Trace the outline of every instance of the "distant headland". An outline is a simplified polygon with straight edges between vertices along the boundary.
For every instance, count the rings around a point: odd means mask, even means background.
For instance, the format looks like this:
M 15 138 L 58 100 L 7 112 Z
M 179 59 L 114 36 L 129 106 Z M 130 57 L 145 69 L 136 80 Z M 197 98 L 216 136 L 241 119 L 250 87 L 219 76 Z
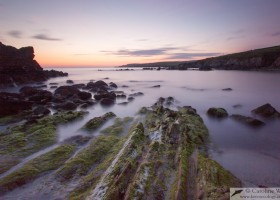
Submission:
M 149 68 L 159 67 L 171 70 L 186 70 L 192 68 L 196 68 L 202 70 L 220 69 L 221 70 L 260 70 L 264 71 L 275 70 L 280 70 L 280 46 L 271 47 L 253 50 L 237 53 L 231 54 L 215 57 L 208 58 L 201 60 L 180 62 L 176 61 L 172 62 L 159 62 L 155 63 L 135 64 L 128 64 L 119 67 L 128 67 L 126 68 L 135 67 L 140 67 L 148 69 Z

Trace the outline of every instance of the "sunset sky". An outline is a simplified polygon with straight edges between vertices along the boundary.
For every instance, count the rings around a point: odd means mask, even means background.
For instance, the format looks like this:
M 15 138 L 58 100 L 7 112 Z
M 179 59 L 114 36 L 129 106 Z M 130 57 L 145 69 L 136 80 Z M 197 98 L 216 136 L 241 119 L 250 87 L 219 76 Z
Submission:
M 280 45 L 280 0 L 274 0 L 142 0 L 50 0 L 46 1 L 30 0 L 0 0 L 0 40 L 3 44 L 17 47 L 34 46 L 36 56 L 35 58 L 43 67 L 84 66 L 98 67 L 115 66 L 131 63 L 141 63 L 177 60 L 191 60 L 259 48 Z

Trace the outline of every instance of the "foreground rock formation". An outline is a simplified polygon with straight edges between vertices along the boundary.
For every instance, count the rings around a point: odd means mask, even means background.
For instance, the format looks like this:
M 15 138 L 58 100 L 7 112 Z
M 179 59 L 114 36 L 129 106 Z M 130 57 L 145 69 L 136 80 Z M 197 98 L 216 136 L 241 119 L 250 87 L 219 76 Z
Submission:
M 177 111 L 167 108 L 174 100 L 171 96 L 169 98 L 160 98 L 153 106 L 141 108 L 137 118 L 128 117 L 122 119 L 116 118 L 114 124 L 102 130 L 103 123 L 115 117 L 115 113 L 108 113 L 90 120 L 80 128 L 87 129 L 90 133 L 101 129 L 100 134 L 94 137 L 76 136 L 56 145 L 50 150 L 39 155 L 11 171 L 7 171 L 19 163 L 21 159 L 43 148 L 54 144 L 56 137 L 56 126 L 84 116 L 85 112 L 76 112 L 70 111 L 44 117 L 38 120 L 19 125 L 0 133 L 0 156 L 6 161 L 10 161 L 8 165 L 0 165 L 0 197 L 5 199 L 5 195 L 15 189 L 44 177 L 44 192 L 48 195 L 48 199 L 184 199 L 229 199 L 229 187 L 241 187 L 240 181 L 216 162 L 208 158 L 205 149 L 208 138 L 208 130 L 194 108 L 188 106 L 180 107 Z M 40 193 L 35 191 L 31 192 L 36 195 L 37 200 L 41 198 Z M 63 193 L 62 188 L 66 188 Z
M 48 70 L 43 70 L 34 58 L 35 56 L 33 47 L 24 47 L 17 49 L 11 46 L 6 46 L 0 42 L 0 87 L 14 86 L 27 83 L 31 83 L 35 82 L 46 81 L 48 78 L 60 76 L 67 76 L 67 73 L 59 72 L 54 70 L 46 71 Z

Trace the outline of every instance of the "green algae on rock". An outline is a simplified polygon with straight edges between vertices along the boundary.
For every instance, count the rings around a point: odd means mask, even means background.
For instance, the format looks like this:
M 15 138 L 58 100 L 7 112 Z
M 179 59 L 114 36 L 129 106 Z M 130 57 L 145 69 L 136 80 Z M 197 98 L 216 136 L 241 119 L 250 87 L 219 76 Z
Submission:
M 116 116 L 113 112 L 109 112 L 99 117 L 95 117 L 87 122 L 84 126 L 83 128 L 87 130 L 88 130 L 92 131 L 97 129 L 101 127 L 105 122 L 112 118 Z
M 118 135 L 122 133 L 123 132 L 125 127 L 133 121 L 133 118 L 131 117 L 127 117 L 123 118 L 116 118 L 113 125 L 110 126 L 100 131 L 102 132 L 100 133 L 113 135 Z
M 45 172 L 56 169 L 62 165 L 74 152 L 75 148 L 75 146 L 69 145 L 62 145 L 28 162 L 21 168 L 13 172 L 0 180 L 0 192 L 6 192 L 20 186 L 25 184 L 33 180 L 38 177 L 38 176 L 44 172 Z
M 76 176 L 80 176 L 85 175 L 94 164 L 98 163 L 103 160 L 106 154 L 108 154 L 111 149 L 119 140 L 120 139 L 114 136 L 99 136 L 90 143 L 87 147 L 82 150 L 74 157 L 65 163 L 65 165 L 56 173 L 58 178 L 61 180 L 67 180 L 72 178 Z
M 18 163 L 20 159 L 30 155 L 49 146 L 54 144 L 57 139 L 56 127 L 57 125 L 69 122 L 84 116 L 87 112 L 63 112 L 42 118 L 31 123 L 27 123 L 9 128 L 0 133 L 0 157 L 5 158 L 8 156 L 12 156 L 16 162 L 10 162 L 4 161 L 8 163 L 5 167 L 1 167 L 1 171 L 4 172 L 10 169 L 10 168 Z

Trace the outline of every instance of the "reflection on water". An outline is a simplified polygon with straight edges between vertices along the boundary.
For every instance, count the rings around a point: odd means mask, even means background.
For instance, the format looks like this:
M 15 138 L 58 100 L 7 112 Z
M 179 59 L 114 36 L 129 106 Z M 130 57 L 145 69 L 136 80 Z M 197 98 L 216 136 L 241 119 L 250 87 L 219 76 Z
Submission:
M 129 87 L 121 87 L 117 89 L 123 91 L 127 94 L 138 92 L 144 92 L 143 96 L 136 97 L 135 100 L 125 105 L 117 105 L 107 108 L 96 105 L 88 108 L 89 114 L 82 120 L 59 127 L 59 131 L 60 141 L 78 134 L 86 134 L 79 129 L 91 118 L 102 115 L 107 112 L 112 111 L 119 117 L 134 116 L 141 106 L 151 106 L 160 97 L 165 97 L 172 96 L 176 99 L 179 106 L 190 105 L 195 108 L 202 117 L 209 130 L 211 143 L 210 148 L 211 156 L 220 163 L 227 169 L 231 171 L 248 185 L 280 186 L 280 175 L 275 173 L 280 170 L 280 148 L 279 144 L 280 140 L 280 120 L 268 121 L 263 119 L 267 125 L 259 129 L 253 129 L 236 122 L 229 118 L 221 121 L 210 119 L 206 116 L 206 112 L 209 107 L 223 107 L 231 114 L 239 114 L 251 116 L 251 110 L 266 103 L 270 103 L 278 110 L 280 110 L 280 93 L 279 89 L 280 81 L 280 73 L 229 71 L 151 71 L 141 70 L 125 71 L 105 70 L 101 71 L 91 68 L 67 68 L 65 69 L 57 69 L 69 72 L 69 77 L 55 78 L 48 81 L 47 84 L 53 82 L 60 84 L 66 84 L 66 80 L 70 79 L 77 83 L 86 83 L 92 80 L 99 80 L 109 77 L 104 82 L 114 82 L 119 86 L 125 85 Z M 232 88 L 232 91 L 223 91 L 224 88 Z M 117 104 L 126 100 L 118 99 Z M 156 85 L 161 87 L 151 88 Z

